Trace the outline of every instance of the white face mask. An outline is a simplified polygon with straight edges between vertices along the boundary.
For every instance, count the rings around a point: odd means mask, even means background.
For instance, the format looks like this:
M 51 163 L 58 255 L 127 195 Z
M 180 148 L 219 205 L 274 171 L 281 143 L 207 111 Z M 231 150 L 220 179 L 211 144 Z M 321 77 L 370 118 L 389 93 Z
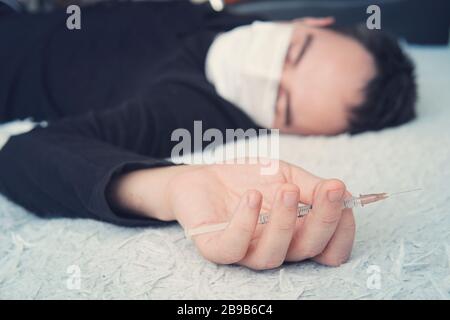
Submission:
M 208 51 L 205 68 L 207 78 L 215 87 L 218 94 L 244 111 L 259 125 L 263 127 L 271 127 L 273 123 L 275 114 L 275 107 L 280 79 L 286 55 L 290 42 L 293 27 L 291 23 L 255 22 L 253 24 L 239 27 L 218 36 L 214 41 Z

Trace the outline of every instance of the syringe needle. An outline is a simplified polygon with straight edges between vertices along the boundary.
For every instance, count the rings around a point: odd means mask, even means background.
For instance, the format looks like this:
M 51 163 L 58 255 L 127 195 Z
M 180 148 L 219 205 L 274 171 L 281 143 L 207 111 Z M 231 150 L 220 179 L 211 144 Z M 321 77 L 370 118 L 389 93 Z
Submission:
M 389 194 L 389 196 L 397 195 L 406 193 L 418 191 L 422 190 L 422 188 L 418 188 L 416 189 L 415 189 L 403 191 L 392 193 Z

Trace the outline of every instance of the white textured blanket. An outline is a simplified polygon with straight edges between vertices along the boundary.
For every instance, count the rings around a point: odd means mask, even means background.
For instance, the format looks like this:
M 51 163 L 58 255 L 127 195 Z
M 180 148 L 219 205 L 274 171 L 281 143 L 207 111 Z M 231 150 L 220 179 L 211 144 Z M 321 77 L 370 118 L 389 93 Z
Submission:
M 357 234 L 353 253 L 349 262 L 338 268 L 325 267 L 311 262 L 288 264 L 274 270 L 258 272 L 235 266 L 218 266 L 201 259 L 179 226 L 139 229 L 122 228 L 94 221 L 62 219 L 46 220 L 37 218 L 0 196 L 0 298 L 24 298 L 35 299 L 68 298 L 202 299 L 209 298 L 289 299 L 334 298 L 352 299 L 429 298 L 448 299 L 450 295 L 450 48 L 408 48 L 417 64 L 420 90 L 419 115 L 417 120 L 407 125 L 377 133 L 368 133 L 353 137 L 342 135 L 335 137 L 281 137 L 281 157 L 318 175 L 343 179 L 353 193 L 390 192 L 419 187 L 423 187 L 423 191 L 394 198 L 357 210 Z M 2 128 L 2 136 L 28 125 L 15 123 Z

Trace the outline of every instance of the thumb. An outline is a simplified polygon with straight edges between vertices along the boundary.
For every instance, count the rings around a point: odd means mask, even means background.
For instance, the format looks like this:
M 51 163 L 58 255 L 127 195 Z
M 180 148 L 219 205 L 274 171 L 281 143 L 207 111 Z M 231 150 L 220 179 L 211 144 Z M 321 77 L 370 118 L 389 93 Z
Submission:
M 204 256 L 211 261 L 221 264 L 226 264 L 235 263 L 243 259 L 246 254 L 254 233 L 257 224 L 262 203 L 262 194 L 256 190 L 249 190 L 241 198 L 232 218 L 225 230 L 221 233 L 214 236 L 210 237 L 203 249 Z

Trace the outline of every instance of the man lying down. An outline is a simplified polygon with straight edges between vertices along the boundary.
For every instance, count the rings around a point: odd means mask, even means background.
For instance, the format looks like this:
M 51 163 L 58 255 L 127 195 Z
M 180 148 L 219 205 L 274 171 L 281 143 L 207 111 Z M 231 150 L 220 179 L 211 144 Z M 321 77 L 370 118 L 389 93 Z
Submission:
M 341 209 L 342 199 L 350 195 L 343 181 L 320 178 L 298 167 L 282 161 L 274 175 L 261 175 L 261 164 L 174 165 L 167 160 L 175 143 L 170 136 L 175 129 L 184 128 L 193 134 L 194 121 L 202 121 L 203 129 L 276 128 L 285 133 L 308 135 L 333 135 L 345 132 L 354 133 L 400 125 L 414 118 L 416 91 L 412 64 L 395 41 L 384 33 L 359 26 L 341 30 L 332 27 L 333 18 L 313 18 L 282 22 L 262 22 L 253 17 L 214 12 L 205 6 L 196 6 L 186 3 L 139 3 L 112 4 L 82 8 L 81 30 L 67 30 L 65 10 L 36 15 L 18 14 L 4 8 L 0 22 L 0 114 L 2 122 L 30 117 L 36 121 L 49 121 L 27 133 L 12 137 L 0 152 L 0 179 L 1 193 L 41 217 L 85 217 L 126 226 L 153 226 L 176 220 L 185 228 L 230 221 L 229 226 L 223 231 L 194 236 L 193 240 L 200 253 L 208 260 L 221 264 L 235 263 L 254 269 L 274 268 L 286 261 L 313 260 L 323 264 L 337 266 L 349 259 L 355 234 L 355 222 L 351 209 Z M 301 219 L 295 218 L 298 202 L 313 205 L 313 213 Z M 271 213 L 270 223 L 264 225 L 256 224 L 260 212 Z

